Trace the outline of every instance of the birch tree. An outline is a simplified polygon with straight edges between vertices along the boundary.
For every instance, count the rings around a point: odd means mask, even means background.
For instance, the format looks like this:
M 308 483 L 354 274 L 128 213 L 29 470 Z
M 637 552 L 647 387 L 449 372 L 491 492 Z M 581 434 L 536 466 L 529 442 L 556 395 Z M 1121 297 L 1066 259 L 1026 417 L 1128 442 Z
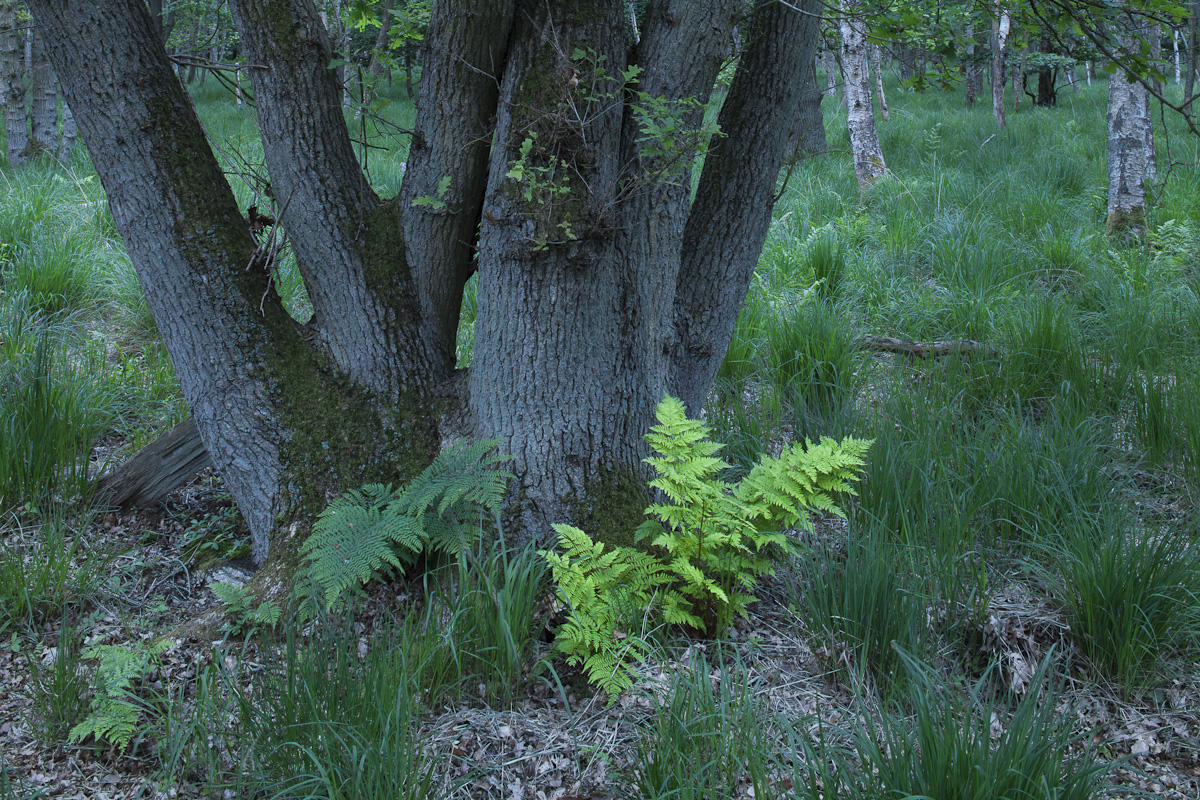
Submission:
M 1146 196 L 1145 185 L 1149 168 L 1147 141 L 1153 142 L 1147 89 L 1140 81 L 1127 75 L 1123 68 L 1118 67 L 1109 80 L 1107 110 L 1108 152 L 1108 212 L 1106 229 L 1109 234 L 1132 234 L 1140 237 L 1145 232 L 1146 220 L 1145 202 Z M 1131 16 L 1124 14 L 1117 37 L 1122 50 L 1131 51 L 1138 44 L 1138 29 Z
M 844 90 L 848 112 L 849 134 L 856 175 L 860 191 L 864 191 L 874 182 L 886 174 L 887 170 L 877 132 L 871 94 L 865 20 L 844 4 L 841 9 L 840 27 L 841 37 L 841 59 L 845 77 Z

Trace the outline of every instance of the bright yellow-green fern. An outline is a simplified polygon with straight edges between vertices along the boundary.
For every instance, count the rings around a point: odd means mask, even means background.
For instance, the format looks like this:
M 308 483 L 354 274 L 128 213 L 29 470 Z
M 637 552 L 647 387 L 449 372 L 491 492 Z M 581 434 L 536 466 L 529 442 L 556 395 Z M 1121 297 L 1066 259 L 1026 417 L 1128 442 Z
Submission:
M 300 548 L 308 562 L 297 582 L 297 594 L 305 600 L 307 613 L 334 608 L 348 590 L 355 590 L 387 569 L 401 570 L 427 549 L 458 555 L 473 546 L 482 519 L 497 519 L 510 474 L 497 466 L 511 458 L 494 452 L 498 442 L 489 440 L 449 447 L 404 489 L 398 492 L 389 485 L 369 485 L 341 496 L 320 514 L 309 537 Z M 310 607 L 315 599 L 320 608 Z
M 765 457 L 739 484 L 730 484 L 717 477 L 728 465 L 716 456 L 723 445 L 712 442 L 708 425 L 687 417 L 682 402 L 668 395 L 657 408 L 657 423 L 645 437 L 655 453 L 646 459 L 658 475 L 650 482 L 666 499 L 645 509 L 650 519 L 638 527 L 637 540 L 650 540 L 651 554 L 620 547 L 608 551 L 576 528 L 555 525 L 563 553 L 545 553 L 561 592 L 571 606 L 571 617 L 556 635 L 556 648 L 583 663 L 590 679 L 612 693 L 627 688 L 636 676 L 631 664 L 646 657 L 645 641 L 629 633 L 646 619 L 660 616 L 664 623 L 681 624 L 716 636 L 724 633 L 737 615 L 745 616 L 760 576 L 774 572 L 774 560 L 794 551 L 788 532 L 796 527 L 810 528 L 809 509 L 842 515 L 833 498 L 837 492 L 853 492 L 852 483 L 862 477 L 863 457 L 872 442 L 850 438 L 792 445 L 777 458 Z
M 616 547 L 606 550 L 604 543 L 594 542 L 585 532 L 571 526 L 556 523 L 560 551 L 538 551 L 549 563 L 561 597 L 568 605 L 569 617 L 556 633 L 555 649 L 567 655 L 569 665 L 582 664 L 589 680 L 604 689 L 612 701 L 638 677 L 633 663 L 645 661 L 650 646 L 641 634 L 647 609 L 652 608 L 656 589 L 664 580 L 662 565 L 652 555 L 630 548 Z

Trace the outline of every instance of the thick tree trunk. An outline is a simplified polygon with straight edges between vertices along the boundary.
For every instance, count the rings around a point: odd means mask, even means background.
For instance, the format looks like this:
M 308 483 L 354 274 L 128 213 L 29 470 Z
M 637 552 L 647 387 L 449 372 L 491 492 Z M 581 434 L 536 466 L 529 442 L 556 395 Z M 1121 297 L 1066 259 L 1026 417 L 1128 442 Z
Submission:
M 676 344 L 672 352 L 669 385 L 671 392 L 682 399 L 693 415 L 698 414 L 725 355 L 769 227 L 777 176 L 788 151 L 789 110 L 798 107 L 802 75 L 813 54 L 822 6 L 815 0 L 801 0 L 790 8 L 781 3 L 760 8 L 751 24 L 752 34 L 718 121 L 725 135 L 705 160 L 702 176 L 684 234 L 683 253 L 675 305 Z
M 17 3 L 0 1 L 0 95 L 2 99 L 6 124 L 7 148 L 7 157 L 10 167 L 17 167 L 24 162 L 29 140 L 26 106 L 24 55 L 25 28 L 19 25 L 16 14 Z
M 114 0 L 101 11 L 82 0 L 34 0 L 59 72 L 174 362 L 202 439 L 252 529 L 256 558 L 287 559 L 303 535 L 305 521 L 332 493 L 370 481 L 403 478 L 425 463 L 438 443 L 435 407 L 453 402 L 453 337 L 463 281 L 479 269 L 475 359 L 466 402 L 477 435 L 496 437 L 515 458 L 517 508 L 526 535 L 544 536 L 555 521 L 615 520 L 627 535 L 646 505 L 643 435 L 665 390 L 673 391 L 698 412 L 724 353 L 768 228 L 778 173 L 787 154 L 804 70 L 814 57 L 816 2 L 760 4 L 742 27 L 747 44 L 719 119 L 725 136 L 713 142 L 692 200 L 692 171 L 708 137 L 700 129 L 704 109 L 744 5 L 739 1 L 652 0 L 638 46 L 628 49 L 623 0 L 492 0 L 435 4 L 408 176 L 399 200 L 377 199 L 355 161 L 331 69 L 332 46 L 309 0 L 240 0 L 233 9 L 248 66 L 274 203 L 315 310 L 311 323 L 298 327 L 269 288 L 268 262 L 252 237 L 169 63 L 143 0 Z
M 630 524 L 644 503 L 643 435 L 667 386 L 666 351 L 671 342 L 672 311 L 694 143 L 684 134 L 661 136 L 646 133 L 663 112 L 678 119 L 684 130 L 698 128 L 702 112 L 697 102 L 706 99 L 730 43 L 736 3 L 731 0 L 705 8 L 685 0 L 660 3 L 648 10 L 639 45 L 632 54 L 642 71 L 633 90 L 648 98 L 645 114 L 612 106 L 626 62 L 623 1 L 548 4 L 532 0 L 517 3 L 510 57 L 500 87 L 500 110 L 480 233 L 478 312 L 470 401 L 483 435 L 499 437 L 516 460 L 523 530 L 536 537 L 548 534 L 550 522 L 572 518 L 585 525 L 623 505 Z
M 1119 68 L 1110 77 L 1107 109 L 1109 191 L 1107 229 L 1109 234 L 1133 234 L 1140 237 L 1144 233 L 1146 224 L 1145 199 L 1145 182 L 1148 168 L 1146 141 L 1152 137 L 1146 96 L 1149 92 L 1135 79 L 1130 81 L 1123 69 Z M 1118 38 L 1122 49 L 1136 47 L 1138 33 L 1132 20 L 1123 14 Z
M 887 170 L 879 142 L 872 103 L 868 65 L 865 23 L 861 18 L 850 13 L 843 4 L 840 24 L 842 40 L 841 57 L 846 76 L 845 93 L 847 100 L 849 133 L 854 162 L 856 176 L 860 190 L 865 192 L 871 183 L 886 174 Z
M 253 62 L 270 67 L 255 71 L 257 102 L 274 192 L 287 207 L 284 222 L 318 314 L 305 330 L 290 319 L 270 286 L 269 264 L 255 242 L 167 56 L 149 9 L 139 0 L 106 3 L 102 8 L 83 0 L 42 0 L 30 4 L 109 198 L 112 212 L 138 274 L 205 446 L 250 528 L 255 561 L 294 559 L 298 537 L 273 538 L 274 531 L 294 532 L 335 494 L 368 481 L 404 477 L 431 459 L 437 436 L 428 408 L 436 376 L 427 353 L 404 320 L 416 317 L 415 291 L 395 232 L 397 211 L 379 205 L 355 164 L 330 73 L 328 44 L 310 7 L 275 1 L 273 30 L 286 32 L 268 48 L 255 38 L 254 21 L 242 32 Z M 262 8 L 243 2 L 238 17 L 252 19 Z M 282 90 L 273 80 L 286 73 L 296 82 Z M 285 125 L 293 134 L 288 143 L 278 141 Z M 328 114 L 339 114 L 337 126 L 329 126 Z
M 32 129 L 31 154 L 55 154 L 58 146 L 58 103 L 57 80 L 39 33 L 35 28 L 33 32 L 32 47 L 31 115 Z
M 407 259 L 424 279 L 421 296 L 425 304 L 426 338 L 436 344 L 441 365 L 447 369 L 453 368 L 463 286 L 475 269 L 476 239 L 487 183 L 487 168 L 496 122 L 499 81 L 504 68 L 515 5 L 514 0 L 477 0 L 465 8 L 440 3 L 434 8 L 424 46 L 424 62 L 419 97 L 438 100 L 419 103 L 399 204 L 403 207 Z
M 875 95 L 878 101 L 880 114 L 883 120 L 889 120 L 889 111 L 884 90 L 881 49 L 878 45 L 869 45 L 869 52 L 870 68 L 874 78 Z
M 993 105 L 993 112 L 997 125 L 1002 128 L 1006 124 L 1005 116 L 1004 93 L 1006 66 L 1008 55 L 1008 39 L 1010 27 L 1010 19 L 1008 11 L 997 3 L 997 16 L 993 22 L 992 81 Z M 1014 95 L 1020 91 L 1019 87 L 1014 87 Z

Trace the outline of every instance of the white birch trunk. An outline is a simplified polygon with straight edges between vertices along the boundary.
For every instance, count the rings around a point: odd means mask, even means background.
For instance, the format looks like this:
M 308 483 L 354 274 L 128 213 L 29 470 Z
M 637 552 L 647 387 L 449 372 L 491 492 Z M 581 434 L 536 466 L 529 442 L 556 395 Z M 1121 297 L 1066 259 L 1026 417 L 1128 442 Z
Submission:
M 889 120 L 889 111 L 884 91 L 882 68 L 882 63 L 881 48 L 877 45 L 869 45 L 869 53 L 871 70 L 874 76 L 875 86 L 875 92 L 877 96 L 881 116 L 883 120 Z
M 1182 81 L 1181 37 L 1180 33 L 1178 29 L 1172 28 L 1172 35 L 1173 59 L 1174 64 L 1175 84 L 1179 85 Z
M 1109 196 L 1108 203 L 1107 231 L 1110 235 L 1131 233 L 1140 237 L 1145 231 L 1146 223 L 1145 200 L 1145 184 L 1148 168 L 1146 143 L 1152 136 L 1147 100 L 1148 90 L 1136 80 L 1130 81 L 1123 69 L 1118 68 L 1109 80 L 1107 112 Z M 1139 34 L 1126 14 L 1121 16 L 1119 38 L 1122 49 L 1131 50 L 1138 45 Z
M 887 173 L 887 169 L 881 150 L 876 128 L 871 96 L 865 25 L 860 17 L 852 16 L 843 5 L 840 25 L 842 46 L 841 53 L 843 70 L 845 74 L 844 93 L 848 109 L 848 126 L 857 180 L 861 191 L 865 191 L 869 185 Z
M 992 71 L 993 111 L 996 122 L 1000 128 L 1006 125 L 1004 100 L 1005 64 L 1008 54 L 1008 39 L 1011 23 L 1008 11 L 997 4 L 997 19 L 993 23 L 993 48 Z

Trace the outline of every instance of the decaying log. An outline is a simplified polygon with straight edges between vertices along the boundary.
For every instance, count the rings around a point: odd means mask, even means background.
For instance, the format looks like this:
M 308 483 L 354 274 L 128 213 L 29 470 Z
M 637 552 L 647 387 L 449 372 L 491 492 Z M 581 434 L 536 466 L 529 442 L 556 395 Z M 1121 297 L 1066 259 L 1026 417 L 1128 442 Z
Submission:
M 189 418 L 148 444 L 112 471 L 100 477 L 97 486 L 97 494 L 102 501 L 119 506 L 146 506 L 158 501 L 211 463 L 209 455 L 201 441 L 194 421 Z
M 994 348 L 974 340 L 954 340 L 927 342 L 920 342 L 881 336 L 865 336 L 860 341 L 860 345 L 865 349 L 912 355 L 922 359 L 933 358 L 955 353 L 976 352 L 991 354 L 996 352 Z

